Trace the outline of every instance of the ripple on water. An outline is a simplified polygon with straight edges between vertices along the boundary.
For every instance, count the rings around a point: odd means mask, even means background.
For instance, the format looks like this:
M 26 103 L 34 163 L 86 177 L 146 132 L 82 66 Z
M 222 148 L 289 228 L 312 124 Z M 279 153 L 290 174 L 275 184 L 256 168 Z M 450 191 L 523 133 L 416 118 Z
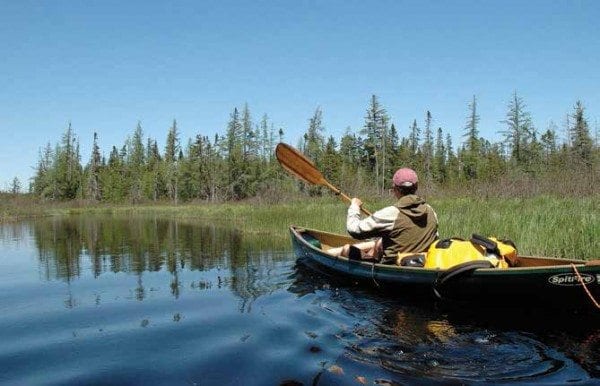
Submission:
M 346 356 L 347 361 L 346 366 L 367 366 L 373 375 L 383 370 L 390 374 L 390 379 L 404 380 L 409 379 L 428 379 L 432 381 L 488 382 L 492 383 L 515 382 L 533 383 L 544 382 L 572 382 L 590 380 L 589 376 L 583 372 L 578 364 L 564 354 L 540 341 L 530 334 L 516 331 L 496 331 L 465 326 L 456 327 L 446 321 L 411 318 L 411 324 L 377 326 L 367 328 L 363 325 L 354 329 L 353 334 L 345 334 L 347 351 Z
M 60 257 L 61 247 L 52 243 L 56 223 L 40 240 L 56 254 L 46 253 L 5 256 L 0 282 L 0 384 L 97 384 L 304 385 L 362 385 L 506 383 L 538 384 L 593 383 L 600 377 L 600 348 L 597 323 L 592 333 L 557 329 L 549 332 L 544 320 L 539 329 L 517 328 L 512 314 L 505 322 L 461 311 L 457 316 L 421 302 L 400 302 L 395 295 L 383 294 L 299 268 L 291 251 L 281 254 L 271 251 L 255 253 L 241 249 L 241 239 L 230 243 L 230 231 L 203 250 L 188 249 L 207 234 L 181 225 L 177 233 L 168 223 L 163 237 L 159 235 L 160 223 L 152 222 L 148 224 L 150 250 L 158 246 L 156 259 L 129 255 L 127 249 L 113 257 L 92 257 L 82 251 L 79 259 Z M 69 223 L 65 230 L 76 244 L 85 235 L 103 235 L 95 231 L 96 222 Z M 78 265 L 75 276 L 54 276 L 54 266 Z M 177 264 L 161 268 L 159 256 L 171 256 L 173 246 L 187 247 L 174 254 Z M 105 229 L 130 229 L 125 224 L 108 222 Z M 53 274 L 38 277 L 38 264 Z M 133 235 L 137 235 L 138 223 L 133 222 Z M 174 240 L 176 234 L 190 236 Z M 519 321 L 530 319 L 519 314 Z M 140 244 L 125 238 L 125 243 Z

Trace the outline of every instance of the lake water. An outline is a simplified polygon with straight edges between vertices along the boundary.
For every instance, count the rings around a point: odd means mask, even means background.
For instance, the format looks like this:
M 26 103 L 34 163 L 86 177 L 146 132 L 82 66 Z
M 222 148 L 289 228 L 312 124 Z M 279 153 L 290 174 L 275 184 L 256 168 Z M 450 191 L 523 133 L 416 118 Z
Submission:
M 537 311 L 469 312 L 411 299 L 409 294 L 383 295 L 372 289 L 356 287 L 316 273 L 297 264 L 288 239 L 248 236 L 226 226 L 143 217 L 77 216 L 0 225 L 0 385 L 126 384 L 163 385 L 352 385 L 459 384 L 600 384 L 600 326 L 578 315 L 544 315 Z

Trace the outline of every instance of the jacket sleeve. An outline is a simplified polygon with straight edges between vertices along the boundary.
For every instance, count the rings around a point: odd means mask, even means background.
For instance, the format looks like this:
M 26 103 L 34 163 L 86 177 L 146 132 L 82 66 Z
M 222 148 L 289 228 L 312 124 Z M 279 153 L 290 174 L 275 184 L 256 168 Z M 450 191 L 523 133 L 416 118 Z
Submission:
M 364 219 L 360 220 L 360 208 L 355 205 L 351 205 L 348 209 L 346 228 L 348 233 L 353 237 L 357 239 L 363 239 L 380 236 L 392 230 L 399 213 L 399 209 L 393 206 L 386 207 L 374 213 L 370 216 Z

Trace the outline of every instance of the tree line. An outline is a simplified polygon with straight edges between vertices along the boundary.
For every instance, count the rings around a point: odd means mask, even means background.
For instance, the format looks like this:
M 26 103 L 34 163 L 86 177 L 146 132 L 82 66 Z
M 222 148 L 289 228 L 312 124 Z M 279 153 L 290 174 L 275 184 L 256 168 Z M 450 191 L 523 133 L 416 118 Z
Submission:
M 502 141 L 492 142 L 480 136 L 480 119 L 476 96 L 469 102 L 460 144 L 455 146 L 451 135 L 435 122 L 432 112 L 426 111 L 421 122 L 416 119 L 404 130 L 399 130 L 376 95 L 371 96 L 366 110 L 362 127 L 355 131 L 348 127 L 341 139 L 326 135 L 322 109 L 318 107 L 310 118 L 304 135 L 296 146 L 311 159 L 329 180 L 341 186 L 367 188 L 380 195 L 388 188 L 391 175 L 399 165 L 413 167 L 427 183 L 444 186 L 483 181 L 491 181 L 509 173 L 521 173 L 532 178 L 567 169 L 594 176 L 598 171 L 600 152 L 596 135 L 592 136 L 583 104 L 578 100 L 565 118 L 566 139 L 560 141 L 557 124 L 552 123 L 543 130 L 536 128 L 522 98 L 515 92 L 510 99 L 502 125 Z M 98 134 L 94 133 L 90 159 L 82 163 L 79 141 L 70 123 L 58 143 L 53 146 L 49 143 L 41 150 L 29 191 L 43 200 L 66 200 L 83 199 L 102 202 L 128 202 L 135 203 L 167 200 L 171 202 L 239 200 L 271 193 L 290 179 L 281 171 L 273 153 L 275 144 L 284 140 L 284 129 L 276 129 L 266 113 L 256 122 L 247 104 L 240 109 L 234 107 L 224 132 L 211 137 L 199 134 L 183 143 L 175 119 L 167 131 L 165 148 L 160 150 L 155 139 L 145 137 L 140 122 L 121 147 L 113 146 L 106 157 L 98 146 Z M 312 194 L 319 194 L 318 189 L 297 184 L 293 186 Z

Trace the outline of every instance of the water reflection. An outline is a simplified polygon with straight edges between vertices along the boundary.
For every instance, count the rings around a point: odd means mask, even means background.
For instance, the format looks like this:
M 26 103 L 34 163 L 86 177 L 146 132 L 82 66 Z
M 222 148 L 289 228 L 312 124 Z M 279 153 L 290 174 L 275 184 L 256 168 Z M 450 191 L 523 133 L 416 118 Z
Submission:
M 298 264 L 294 281 L 287 289 L 301 297 L 319 297 L 318 304 L 334 313 L 347 315 L 354 321 L 351 327 L 341 329 L 336 335 L 345 349 L 343 355 L 330 367 L 343 369 L 344 373 L 372 380 L 377 377 L 381 384 L 466 383 L 478 383 L 484 381 L 489 384 L 504 383 L 552 383 L 589 382 L 600 376 L 600 333 L 597 316 L 545 313 L 541 310 L 487 309 L 454 308 L 447 305 L 412 298 L 406 293 L 383 293 L 358 286 L 349 281 L 315 272 Z M 321 382 L 339 382 L 335 375 L 341 371 L 323 372 Z
M 91 271 L 94 279 L 105 273 L 125 273 L 137 276 L 137 284 L 133 294 L 137 300 L 143 300 L 149 295 L 144 280 L 144 273 L 164 271 L 170 273 L 169 290 L 176 299 L 180 296 L 182 285 L 181 273 L 187 271 L 221 271 L 213 280 L 197 280 L 188 285 L 195 290 L 227 287 L 243 299 L 240 311 L 249 311 L 249 305 L 253 299 L 274 289 L 272 284 L 267 278 L 276 262 L 289 260 L 289 254 L 275 252 L 277 247 L 285 249 L 288 245 L 279 245 L 262 237 L 250 237 L 233 228 L 214 224 L 147 217 L 74 216 L 45 219 L 29 223 L 39 260 L 39 270 L 44 280 L 61 280 L 69 282 Z M 65 304 L 68 308 L 77 305 L 70 295 Z M 14 230 L 4 227 L 3 232 L 23 231 L 24 227 Z M 268 252 L 262 251 L 265 243 L 269 244 Z
M 412 298 L 406 293 L 382 293 L 339 278 L 324 275 L 300 265 L 295 267 L 288 240 L 243 234 L 231 227 L 216 224 L 138 217 L 87 216 L 49 219 L 0 226 L 0 236 L 7 247 L 0 255 L 0 308 L 4 309 L 0 321 L 0 384 L 105 384 L 110 373 L 110 384 L 321 384 L 501 384 L 512 383 L 537 384 L 594 383 L 600 376 L 600 330 L 597 323 L 585 323 L 582 317 L 544 315 L 522 309 L 518 314 L 499 310 L 487 313 L 466 309 L 454 309 Z M 24 245 L 15 248 L 15 240 Z
M 31 232 L 31 227 L 27 223 L 21 222 L 15 222 L 13 223 L 6 223 L 0 225 L 0 246 L 4 247 L 8 245 L 12 245 L 17 248 L 21 246 L 25 243 L 27 239 Z

